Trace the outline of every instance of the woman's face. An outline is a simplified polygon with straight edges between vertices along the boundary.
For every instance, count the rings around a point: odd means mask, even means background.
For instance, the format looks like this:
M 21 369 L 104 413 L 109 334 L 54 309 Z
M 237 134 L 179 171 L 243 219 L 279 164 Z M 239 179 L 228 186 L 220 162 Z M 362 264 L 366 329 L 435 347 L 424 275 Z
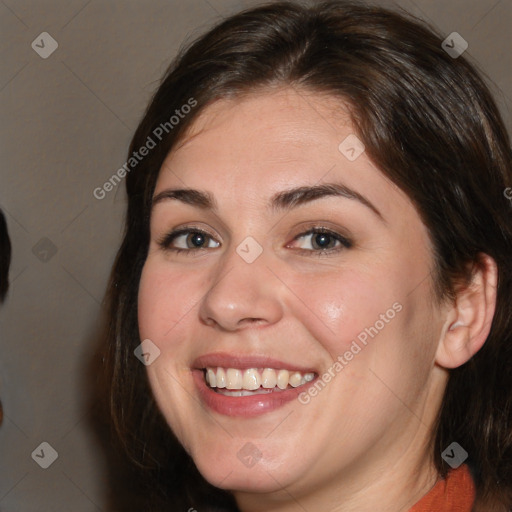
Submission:
M 400 468 L 425 466 L 426 441 L 442 394 L 444 373 L 434 365 L 435 352 L 444 322 L 431 302 L 433 256 L 426 230 L 407 196 L 383 175 L 358 144 L 348 117 L 336 99 L 288 89 L 213 104 L 195 121 L 190 135 L 166 158 L 157 182 L 151 220 L 151 241 L 139 288 L 139 321 L 141 340 L 149 339 L 161 353 L 146 367 L 155 399 L 167 421 L 206 479 L 217 486 L 244 493 L 276 491 L 276 496 L 299 497 L 336 481 L 338 491 L 359 489 Z M 184 189 L 199 191 L 187 194 L 171 192 Z

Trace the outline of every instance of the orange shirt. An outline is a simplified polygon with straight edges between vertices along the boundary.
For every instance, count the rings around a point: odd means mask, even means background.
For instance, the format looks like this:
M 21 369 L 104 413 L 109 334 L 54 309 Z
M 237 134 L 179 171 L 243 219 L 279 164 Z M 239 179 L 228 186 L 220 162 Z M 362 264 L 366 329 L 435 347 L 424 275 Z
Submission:
M 471 512 L 475 497 L 475 486 L 467 465 L 462 465 L 456 469 L 449 472 L 445 480 L 441 480 L 436 484 L 434 488 L 409 510 L 409 512 Z

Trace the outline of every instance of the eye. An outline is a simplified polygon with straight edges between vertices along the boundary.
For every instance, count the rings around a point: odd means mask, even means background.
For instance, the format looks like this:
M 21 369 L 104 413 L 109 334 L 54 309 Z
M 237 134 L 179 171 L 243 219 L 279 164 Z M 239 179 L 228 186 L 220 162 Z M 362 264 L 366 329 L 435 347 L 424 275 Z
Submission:
M 177 253 L 190 253 L 202 249 L 208 248 L 208 246 L 203 246 L 208 239 L 212 241 L 214 240 L 209 234 L 202 230 L 196 229 L 190 229 L 184 228 L 172 232 L 164 236 L 158 243 L 163 249 Z M 181 247 L 173 247 L 173 243 L 181 244 Z M 213 247 L 217 247 L 221 244 L 214 242 L 218 245 L 213 245 Z
M 340 234 L 323 227 L 316 227 L 295 237 L 294 240 L 304 239 L 309 237 L 311 242 L 307 242 L 303 245 L 311 247 L 312 249 L 301 247 L 300 250 L 305 252 L 314 253 L 320 256 L 343 250 L 352 247 L 352 242 Z
M 215 241 L 211 235 L 201 229 L 193 228 L 184 228 L 170 232 L 157 242 L 166 251 L 171 251 L 177 254 L 182 253 L 189 254 L 196 253 L 203 249 L 220 247 L 220 243 Z M 296 236 L 294 241 L 311 237 L 311 242 L 304 245 L 310 245 L 312 249 L 301 247 L 299 249 L 303 253 L 314 254 L 320 256 L 338 252 L 344 249 L 352 247 L 352 242 L 348 239 L 340 234 L 323 227 L 314 227 L 308 231 Z M 208 245 L 207 240 L 212 241 L 213 245 Z M 181 246 L 175 247 L 180 244 Z

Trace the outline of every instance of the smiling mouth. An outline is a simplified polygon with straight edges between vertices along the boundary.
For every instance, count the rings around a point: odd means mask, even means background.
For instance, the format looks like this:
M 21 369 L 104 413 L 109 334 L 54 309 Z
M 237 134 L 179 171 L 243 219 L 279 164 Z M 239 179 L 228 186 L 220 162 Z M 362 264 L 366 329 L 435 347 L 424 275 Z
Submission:
M 226 396 L 240 397 L 261 394 L 265 394 L 284 391 L 302 386 L 314 380 L 316 374 L 313 372 L 305 372 L 291 371 L 284 369 L 262 368 L 253 368 L 243 369 L 216 367 L 208 367 L 203 369 L 204 377 L 207 386 L 217 393 Z

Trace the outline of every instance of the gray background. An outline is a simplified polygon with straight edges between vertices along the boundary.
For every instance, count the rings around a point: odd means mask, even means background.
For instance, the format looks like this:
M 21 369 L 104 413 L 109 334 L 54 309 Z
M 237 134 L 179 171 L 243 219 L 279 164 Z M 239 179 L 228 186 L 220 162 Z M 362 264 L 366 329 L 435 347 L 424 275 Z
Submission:
M 94 365 L 105 286 L 121 235 L 125 204 L 124 183 L 101 200 L 95 199 L 92 190 L 102 185 L 126 160 L 129 140 L 158 81 L 182 42 L 192 39 L 229 13 L 260 2 L 232 0 L 0 0 L 1 52 L 0 66 L 1 150 L 0 207 L 5 211 L 13 244 L 12 287 L 4 307 L 0 311 L 0 395 L 4 408 L 4 421 L 0 429 L 0 510 L 6 512 L 128 510 L 128 505 L 110 500 L 109 495 L 123 496 L 122 474 L 116 479 L 111 474 L 112 463 L 102 440 L 102 432 L 93 426 L 94 406 L 88 402 L 95 371 Z M 510 131 L 512 99 L 511 46 L 512 0 L 404 0 L 391 5 L 399 5 L 436 26 L 444 35 L 458 31 L 470 44 L 466 53 L 486 73 Z M 48 32 L 58 43 L 58 49 L 44 60 L 30 46 L 42 32 Z M 30 455 L 45 441 L 57 451 L 58 457 L 48 469 L 42 469 Z

